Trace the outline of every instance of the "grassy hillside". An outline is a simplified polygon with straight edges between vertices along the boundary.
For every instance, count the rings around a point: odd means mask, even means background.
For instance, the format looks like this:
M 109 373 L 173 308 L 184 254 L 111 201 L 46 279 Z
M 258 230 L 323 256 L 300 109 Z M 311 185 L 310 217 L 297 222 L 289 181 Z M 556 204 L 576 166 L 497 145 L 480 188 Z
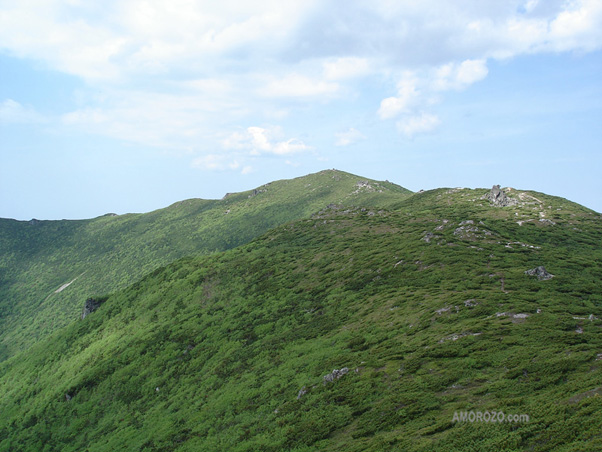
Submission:
M 95 313 L 60 330 L 46 342 L 0 364 L 0 451 L 111 451 L 115 450 L 242 451 L 575 451 L 602 450 L 602 220 L 600 215 L 563 199 L 514 190 L 509 193 L 521 202 L 514 207 L 496 208 L 481 198 L 487 190 L 440 189 L 415 195 L 389 209 L 329 207 L 309 218 L 281 225 L 248 244 L 211 256 L 180 259 L 108 298 Z M 517 422 L 454 422 L 454 414 L 472 410 L 529 416 Z M 555 277 L 545 280 L 524 273 L 541 265 Z
M 331 203 L 374 205 L 385 205 L 408 196 L 412 192 L 388 182 L 377 182 L 335 170 L 329 170 L 291 180 L 277 181 L 247 192 L 226 195 L 223 200 L 207 200 L 193 199 L 177 203 L 167 208 L 146 214 L 110 215 L 84 221 L 20 221 L 0 219 L 0 361 L 23 349 L 80 316 L 85 298 L 92 293 L 108 293 L 125 287 L 157 268 L 183 256 L 204 254 L 229 249 L 247 242 L 277 225 L 307 216 Z

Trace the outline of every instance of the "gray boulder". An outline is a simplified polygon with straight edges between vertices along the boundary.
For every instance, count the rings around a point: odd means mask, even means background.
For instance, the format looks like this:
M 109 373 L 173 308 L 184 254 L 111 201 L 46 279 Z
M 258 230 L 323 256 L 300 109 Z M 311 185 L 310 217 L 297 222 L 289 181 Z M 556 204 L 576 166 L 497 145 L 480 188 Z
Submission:
M 555 276 L 547 272 L 544 266 L 539 266 L 535 268 L 525 271 L 525 275 L 526 274 L 530 276 L 535 276 L 540 280 L 548 280 L 554 277 Z
M 502 189 L 501 191 L 500 185 L 494 185 L 491 190 L 485 197 L 495 206 L 500 207 L 505 207 L 515 205 L 517 204 L 517 200 L 512 198 L 508 197 Z
M 344 375 L 348 373 L 349 369 L 345 367 L 339 370 L 335 369 L 330 373 L 326 375 L 323 377 L 324 383 L 325 384 L 333 381 L 340 378 Z

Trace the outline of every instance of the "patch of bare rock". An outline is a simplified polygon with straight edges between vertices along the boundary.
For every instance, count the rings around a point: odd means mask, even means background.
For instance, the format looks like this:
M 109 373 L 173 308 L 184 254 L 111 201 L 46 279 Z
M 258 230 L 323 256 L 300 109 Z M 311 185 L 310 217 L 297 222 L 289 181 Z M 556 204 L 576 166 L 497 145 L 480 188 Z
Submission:
M 528 270 L 525 271 L 525 275 L 526 274 L 530 276 L 536 276 L 540 281 L 543 280 L 548 280 L 553 278 L 555 276 L 546 271 L 546 270 L 544 266 L 538 266 L 538 267 Z
M 512 206 L 518 204 L 518 202 L 516 199 L 508 197 L 504 191 L 500 187 L 500 185 L 494 185 L 489 193 L 484 196 L 483 199 L 488 199 L 493 206 L 500 207 L 505 207 Z

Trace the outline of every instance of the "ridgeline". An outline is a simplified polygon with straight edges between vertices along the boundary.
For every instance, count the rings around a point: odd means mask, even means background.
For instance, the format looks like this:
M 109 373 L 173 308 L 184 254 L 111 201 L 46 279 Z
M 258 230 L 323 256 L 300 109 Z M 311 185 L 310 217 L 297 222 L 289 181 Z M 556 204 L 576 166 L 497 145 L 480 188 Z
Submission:
M 224 451 L 545 451 L 602 450 L 602 219 L 600 214 L 560 198 L 514 189 L 439 189 L 413 194 L 394 185 L 331 170 L 215 201 L 192 201 L 144 216 L 134 216 L 109 229 L 120 217 L 102 217 L 77 226 L 86 229 L 98 223 L 97 256 L 112 256 L 104 271 L 127 260 L 122 268 L 156 266 L 143 277 L 116 278 L 110 291 L 100 278 L 68 303 L 63 326 L 44 330 L 44 341 L 22 340 L 0 367 L 0 450 L 97 451 L 131 450 Z M 175 242 L 163 242 L 166 249 L 179 249 L 167 259 L 158 247 L 151 263 L 137 260 L 135 252 L 118 254 L 116 231 L 151 233 L 156 229 L 178 231 Z M 79 263 L 72 271 L 44 284 L 37 299 L 57 296 L 92 277 L 96 270 Z M 52 256 L 42 242 L 31 247 L 29 271 L 36 268 L 36 256 Z M 202 237 L 221 237 L 205 248 L 191 246 Z M 95 308 L 80 319 L 85 299 L 96 299 Z M 279 184 L 282 188 L 272 202 L 258 203 Z M 214 222 L 196 236 L 201 217 Z M 12 297 L 12 312 L 27 314 Z M 309 197 L 316 183 L 325 196 Z M 238 218 L 237 226 L 225 230 L 228 220 Z M 76 277 L 76 281 L 58 293 L 53 292 Z M 263 233 L 254 223 L 265 217 Z M 13 294 L 26 283 L 10 285 Z M 103 248 L 101 237 L 115 241 Z

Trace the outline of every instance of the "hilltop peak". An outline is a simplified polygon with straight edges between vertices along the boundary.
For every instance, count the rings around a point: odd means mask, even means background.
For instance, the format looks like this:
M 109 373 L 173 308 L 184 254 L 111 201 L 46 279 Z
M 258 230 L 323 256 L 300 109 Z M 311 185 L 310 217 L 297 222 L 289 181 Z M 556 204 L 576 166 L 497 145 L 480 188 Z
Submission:
M 357 205 L 365 203 L 371 205 L 375 203 L 385 205 L 390 202 L 398 201 L 412 194 L 411 191 L 388 181 L 378 181 L 336 169 L 326 169 L 316 172 L 290 179 L 282 179 L 269 182 L 249 190 L 235 193 L 226 193 L 220 200 L 229 202 L 238 201 L 243 199 L 260 198 L 267 196 L 273 199 L 280 198 L 288 202 L 296 198 L 300 200 L 308 197 L 323 196 L 328 193 L 335 198 L 336 203 Z

